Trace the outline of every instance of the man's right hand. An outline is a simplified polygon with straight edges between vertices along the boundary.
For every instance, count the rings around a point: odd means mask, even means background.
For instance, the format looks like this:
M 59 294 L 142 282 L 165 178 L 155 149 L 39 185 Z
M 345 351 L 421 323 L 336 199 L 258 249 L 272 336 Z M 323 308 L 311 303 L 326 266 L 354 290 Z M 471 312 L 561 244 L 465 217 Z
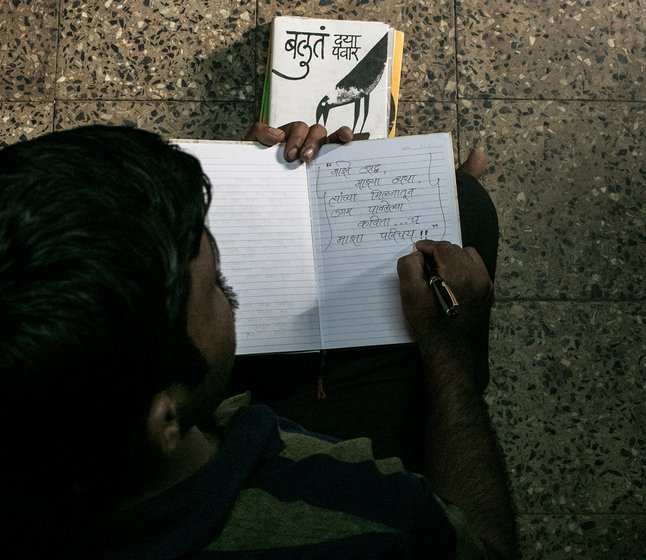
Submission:
M 425 372 L 426 418 L 426 458 L 425 473 L 437 494 L 461 510 L 483 543 L 490 558 L 511 559 L 516 557 L 517 544 L 513 503 L 509 492 L 503 457 L 499 453 L 484 400 L 477 390 L 477 338 L 487 332 L 489 312 L 493 299 L 493 287 L 483 262 L 475 249 L 468 247 L 463 249 L 450 243 L 424 240 L 416 243 L 416 251 L 398 260 L 398 270 L 403 308 L 419 346 Z M 449 285 L 459 303 L 458 314 L 456 318 L 446 317 L 424 275 L 425 259 Z
M 397 266 L 403 310 L 411 328 L 413 336 L 417 342 L 423 345 L 450 347 L 460 352 L 468 352 L 473 341 L 480 329 L 487 328 L 488 313 L 493 301 L 493 286 L 481 257 L 473 247 L 463 248 L 445 241 L 422 240 L 416 243 L 416 251 L 399 259 Z M 433 290 L 424 276 L 424 264 L 425 260 L 433 267 L 454 293 L 459 304 L 457 317 L 449 318 L 442 310 Z

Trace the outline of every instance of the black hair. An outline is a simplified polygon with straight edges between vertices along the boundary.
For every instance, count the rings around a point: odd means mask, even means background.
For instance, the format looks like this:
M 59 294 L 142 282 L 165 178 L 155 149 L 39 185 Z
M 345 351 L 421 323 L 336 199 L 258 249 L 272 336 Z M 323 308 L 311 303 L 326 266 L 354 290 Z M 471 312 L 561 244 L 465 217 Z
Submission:
M 79 512 L 96 505 L 128 483 L 126 471 L 152 396 L 175 382 L 196 388 L 208 367 L 187 334 L 186 307 L 190 284 L 188 262 L 197 255 L 210 198 L 210 186 L 197 160 L 151 133 L 126 127 L 89 126 L 47 135 L 0 149 L 0 438 L 4 453 L 0 468 L 3 500 L 26 510 L 48 511 L 45 502 L 49 499 L 56 507 Z

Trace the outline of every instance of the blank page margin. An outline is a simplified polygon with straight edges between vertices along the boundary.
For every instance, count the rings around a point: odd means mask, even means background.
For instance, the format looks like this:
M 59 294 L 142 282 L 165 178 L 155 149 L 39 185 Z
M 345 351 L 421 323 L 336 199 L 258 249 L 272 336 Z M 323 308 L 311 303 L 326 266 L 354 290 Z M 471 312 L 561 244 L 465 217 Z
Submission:
M 212 200 L 207 219 L 220 251 L 221 271 L 237 294 L 240 305 L 236 315 L 237 355 L 312 350 L 321 347 L 315 269 L 312 251 L 311 225 L 305 166 L 286 162 L 282 156 L 283 147 L 266 148 L 254 143 L 205 141 L 189 142 L 181 140 L 173 142 L 183 150 L 198 158 L 212 185 Z

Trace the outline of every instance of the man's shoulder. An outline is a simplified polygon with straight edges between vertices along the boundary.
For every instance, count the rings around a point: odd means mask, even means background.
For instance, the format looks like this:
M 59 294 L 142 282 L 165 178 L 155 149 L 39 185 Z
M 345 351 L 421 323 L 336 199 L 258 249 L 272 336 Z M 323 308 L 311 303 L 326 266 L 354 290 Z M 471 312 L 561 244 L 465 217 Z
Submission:
M 319 434 L 312 433 L 287 420 L 278 417 L 271 447 L 279 450 L 259 463 L 239 493 L 222 532 L 206 549 L 212 552 L 237 553 L 274 552 L 280 557 L 289 557 L 299 551 L 305 558 L 312 549 L 320 556 L 343 558 L 348 554 L 374 558 L 398 556 L 422 525 L 427 533 L 432 524 L 437 541 L 450 542 L 454 535 L 453 529 L 440 503 L 435 500 L 424 477 L 405 470 L 399 458 L 375 459 L 371 441 L 366 438 L 341 441 Z

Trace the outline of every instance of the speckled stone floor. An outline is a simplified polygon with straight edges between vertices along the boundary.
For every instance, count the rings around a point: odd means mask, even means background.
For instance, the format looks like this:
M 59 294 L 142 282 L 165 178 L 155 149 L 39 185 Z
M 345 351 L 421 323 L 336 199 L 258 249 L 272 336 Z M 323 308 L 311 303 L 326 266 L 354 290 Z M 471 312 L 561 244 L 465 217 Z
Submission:
M 639 559 L 646 548 L 646 394 L 644 310 L 645 283 L 644 206 L 646 130 L 643 123 L 646 110 L 644 3 L 640 0 L 455 0 L 415 1 L 383 0 L 314 1 L 254 0 L 0 0 L 0 143 L 11 143 L 50 131 L 93 122 L 130 123 L 173 137 L 239 139 L 256 118 L 267 43 L 268 24 L 276 14 L 313 15 L 386 21 L 406 33 L 399 135 L 435 131 L 452 131 L 457 152 L 463 158 L 472 144 L 486 145 L 491 163 L 484 181 L 498 208 L 502 227 L 497 293 L 492 330 L 492 380 L 487 396 L 507 458 L 519 519 L 524 559 Z

